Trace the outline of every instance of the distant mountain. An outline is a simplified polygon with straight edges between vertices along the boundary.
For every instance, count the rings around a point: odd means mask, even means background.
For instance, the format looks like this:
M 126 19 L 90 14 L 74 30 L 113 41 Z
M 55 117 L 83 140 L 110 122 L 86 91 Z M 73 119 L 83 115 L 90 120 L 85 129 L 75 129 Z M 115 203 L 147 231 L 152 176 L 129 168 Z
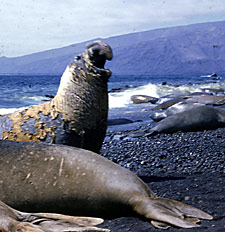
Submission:
M 113 61 L 107 62 L 107 67 L 111 69 L 116 74 L 148 74 L 153 75 L 180 74 L 209 74 L 214 72 L 219 73 L 225 73 L 225 21 L 219 22 L 205 23 L 152 30 L 112 37 L 103 40 L 109 43 L 113 49 L 114 55 Z M 19 74 L 61 74 L 65 68 L 71 61 L 74 56 L 83 52 L 85 46 L 89 41 L 75 44 L 69 46 L 14 58 L 0 57 L 0 74 Z

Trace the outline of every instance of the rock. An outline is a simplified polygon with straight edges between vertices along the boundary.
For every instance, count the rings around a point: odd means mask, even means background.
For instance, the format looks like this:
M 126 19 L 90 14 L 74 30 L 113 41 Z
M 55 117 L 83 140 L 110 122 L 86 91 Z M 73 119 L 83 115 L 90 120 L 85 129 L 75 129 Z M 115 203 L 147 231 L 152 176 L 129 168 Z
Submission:
M 119 125 L 133 123 L 133 121 L 125 118 L 120 118 L 116 119 L 108 119 L 107 124 L 109 126 Z
M 155 104 L 158 100 L 158 98 L 153 97 L 145 95 L 133 95 L 132 97 L 131 95 L 131 100 L 133 103 L 134 104 L 150 103 Z

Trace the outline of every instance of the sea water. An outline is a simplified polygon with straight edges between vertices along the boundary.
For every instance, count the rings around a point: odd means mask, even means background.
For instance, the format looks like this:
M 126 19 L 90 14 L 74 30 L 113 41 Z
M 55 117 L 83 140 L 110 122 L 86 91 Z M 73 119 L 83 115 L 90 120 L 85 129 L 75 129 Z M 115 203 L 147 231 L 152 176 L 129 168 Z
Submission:
M 159 98 L 171 94 L 179 94 L 183 93 L 188 94 L 194 92 L 200 92 L 204 88 L 217 88 L 225 89 L 225 75 L 214 79 L 208 76 L 203 77 L 198 75 L 170 76 L 132 75 L 112 75 L 108 83 L 109 97 L 109 117 L 113 118 L 128 114 L 131 112 L 138 112 L 142 109 L 144 105 L 134 105 L 131 101 L 131 96 L 136 95 L 146 95 Z M 51 99 L 50 96 L 54 96 L 56 94 L 60 81 L 61 76 L 53 75 L 0 75 L 0 115 L 10 113 L 18 109 L 32 105 L 36 105 L 42 103 Z M 144 107 L 153 107 L 150 103 L 149 105 Z

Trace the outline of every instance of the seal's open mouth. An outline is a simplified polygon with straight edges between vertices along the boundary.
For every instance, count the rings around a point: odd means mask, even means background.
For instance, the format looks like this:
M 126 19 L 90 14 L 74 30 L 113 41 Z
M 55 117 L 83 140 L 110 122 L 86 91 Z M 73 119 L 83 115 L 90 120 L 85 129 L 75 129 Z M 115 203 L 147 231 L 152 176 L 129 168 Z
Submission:
M 95 66 L 93 65 L 94 68 L 100 73 L 104 73 L 109 77 L 110 77 L 112 73 L 110 69 L 108 69 L 104 68 L 104 65 L 103 68 Z
M 97 71 L 103 73 L 101 72 L 105 72 L 107 76 L 110 76 L 111 75 L 111 71 L 110 70 L 105 68 L 104 66 L 105 66 L 106 61 L 105 56 L 104 58 L 100 60 L 99 58 L 96 62 L 96 59 L 93 63 L 92 61 L 93 66 Z
M 92 61 L 93 66 L 94 66 L 99 69 L 104 69 L 105 63 L 106 63 L 106 59 L 105 56 L 100 57 L 102 56 L 96 56 Z

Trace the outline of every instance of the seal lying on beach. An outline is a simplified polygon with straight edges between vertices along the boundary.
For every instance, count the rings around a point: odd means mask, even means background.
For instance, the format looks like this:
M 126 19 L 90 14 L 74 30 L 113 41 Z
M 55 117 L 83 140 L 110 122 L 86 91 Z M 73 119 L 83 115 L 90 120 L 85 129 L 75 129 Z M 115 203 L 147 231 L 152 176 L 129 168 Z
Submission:
M 183 132 L 192 131 L 200 131 L 205 130 L 216 129 L 221 127 L 225 127 L 225 109 L 218 108 L 210 106 L 206 106 L 205 105 L 201 106 L 198 106 L 188 110 L 175 114 L 172 115 L 160 121 L 156 126 L 152 128 L 150 132 L 147 136 L 150 136 L 155 135 L 161 133 L 173 133 L 181 131 Z
M 213 105 L 217 106 L 224 105 L 225 103 L 225 96 L 208 95 L 204 95 L 204 94 L 202 95 L 197 95 L 189 96 L 185 97 L 183 101 L 189 103 L 197 103 L 209 105 Z
M 152 224 L 157 227 L 165 227 L 172 225 L 185 228 L 198 227 L 197 223 L 199 218 L 206 219 L 212 219 L 212 216 L 200 210 L 188 205 L 172 200 L 156 196 L 143 181 L 130 171 L 93 152 L 77 148 L 61 145 L 55 145 L 43 143 L 32 143 L 8 141 L 0 141 L 0 200 L 11 206 L 23 211 L 64 213 L 63 214 L 77 215 L 113 217 L 136 214 L 151 220 Z
M 62 76 L 59 88 L 55 97 L 50 101 L 39 105 L 31 106 L 23 110 L 18 111 L 14 113 L 0 117 L 0 138 L 4 140 L 24 141 L 37 142 L 41 141 L 51 143 L 62 144 L 79 147 L 98 152 L 101 147 L 106 133 L 108 109 L 108 104 L 107 81 L 111 74 L 110 70 L 104 69 L 105 60 L 111 60 L 113 56 L 112 50 L 109 45 L 101 41 L 95 41 L 86 47 L 84 53 L 79 56 L 75 57 L 74 61 L 66 69 Z
M 9 232 L 7 231 L 14 232 L 46 232 L 81 231 L 104 231 L 106 232 L 110 230 L 94 227 L 94 226 L 102 223 L 103 219 L 98 218 L 82 217 L 68 216 L 59 214 L 45 213 L 26 213 L 15 210 L 5 204 L 0 200 L 0 231 L 3 232 Z
M 183 102 L 181 101 L 168 108 L 164 111 L 160 112 L 154 112 L 151 116 L 150 114 L 150 118 L 154 120 L 155 121 L 159 121 L 165 118 L 174 114 L 183 112 L 191 109 L 198 106 L 202 106 L 204 104 L 196 103 L 191 103 Z

